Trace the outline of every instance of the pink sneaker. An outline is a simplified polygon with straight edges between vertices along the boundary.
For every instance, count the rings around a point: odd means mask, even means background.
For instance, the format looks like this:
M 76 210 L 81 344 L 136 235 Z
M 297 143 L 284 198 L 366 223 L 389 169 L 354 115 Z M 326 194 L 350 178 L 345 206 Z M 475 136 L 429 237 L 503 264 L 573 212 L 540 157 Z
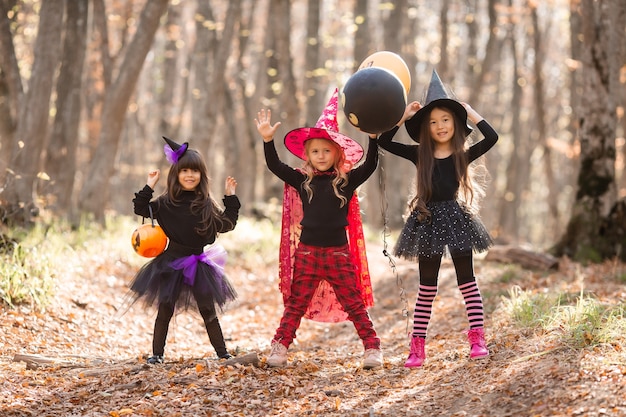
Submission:
M 411 340 L 410 347 L 410 352 L 404 366 L 408 368 L 420 367 L 423 363 L 425 359 L 425 339 L 418 336 L 414 336 Z
M 477 359 L 487 357 L 489 354 L 485 341 L 483 328 L 478 328 L 474 329 L 470 329 L 468 332 L 468 339 L 471 347 L 470 356 L 471 359 Z

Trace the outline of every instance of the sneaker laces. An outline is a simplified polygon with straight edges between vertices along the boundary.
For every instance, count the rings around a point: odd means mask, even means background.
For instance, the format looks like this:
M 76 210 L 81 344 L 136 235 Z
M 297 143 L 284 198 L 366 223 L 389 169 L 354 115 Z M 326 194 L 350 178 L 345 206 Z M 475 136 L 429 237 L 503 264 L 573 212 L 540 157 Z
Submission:
M 283 344 L 279 342 L 276 342 L 272 344 L 270 355 L 283 355 L 285 352 L 286 354 L 287 349 Z
M 410 349 L 412 353 L 417 352 L 418 352 L 420 347 L 425 344 L 425 339 L 422 338 L 418 336 L 417 337 L 413 337 L 411 338 Z

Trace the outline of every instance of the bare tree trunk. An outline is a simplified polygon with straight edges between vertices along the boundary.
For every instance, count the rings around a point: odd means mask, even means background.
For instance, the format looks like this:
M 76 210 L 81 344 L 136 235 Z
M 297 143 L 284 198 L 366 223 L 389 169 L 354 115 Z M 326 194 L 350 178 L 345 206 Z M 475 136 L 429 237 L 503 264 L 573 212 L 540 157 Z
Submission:
M 180 29 L 181 21 L 181 3 L 169 5 L 167 16 L 167 22 L 165 26 L 166 38 L 162 65 L 163 71 L 163 77 L 162 88 L 158 97 L 159 105 L 159 121 L 158 130 L 163 135 L 177 137 L 173 127 L 178 125 L 176 119 L 176 115 L 180 114 L 173 102 L 176 93 L 179 89 L 179 85 L 178 80 L 180 79 L 178 61 L 179 60 L 178 47 Z
M 376 227 L 384 226 L 385 221 L 390 228 L 400 228 L 404 222 L 402 216 L 406 210 L 410 192 L 415 176 L 415 170 L 413 165 L 401 161 L 394 155 L 381 151 L 382 155 L 379 164 L 379 168 L 363 186 L 367 196 L 365 207 L 368 223 Z M 401 54 L 416 38 L 414 21 L 409 18 L 408 7 L 408 1 L 403 0 L 395 3 L 387 18 L 383 23 L 384 30 L 384 49 Z M 410 54 L 404 58 L 413 78 L 415 75 L 415 56 Z M 393 139 L 397 141 L 406 141 L 408 136 L 402 126 Z
M 356 0 L 354 10 L 355 19 L 357 24 L 357 29 L 354 34 L 354 60 L 353 73 L 357 71 L 360 64 L 372 52 L 372 41 L 370 31 L 371 24 L 368 15 L 368 0 Z
M 542 69 L 542 64 L 544 60 L 543 30 L 539 27 L 537 9 L 531 0 L 529 6 L 533 29 L 533 43 L 535 54 L 533 66 L 535 82 L 534 94 L 535 112 L 535 118 L 537 122 L 537 132 L 540 144 L 543 150 L 543 164 L 545 177 L 545 181 L 548 191 L 547 200 L 549 217 L 545 226 L 547 230 L 554 230 L 559 223 L 559 216 L 557 199 L 558 195 L 555 185 L 555 177 L 553 169 L 551 148 L 548 144 L 547 138 L 545 98 L 544 77 Z
M 325 86 L 327 79 L 323 61 L 320 58 L 319 32 L 320 22 L 321 2 L 314 0 L 308 0 L 307 27 L 306 43 L 305 47 L 305 76 L 302 89 L 303 89 L 305 109 L 305 126 L 313 126 L 318 119 L 325 103 Z
M 449 32 L 448 11 L 450 4 L 450 0 L 442 0 L 439 18 L 441 35 L 440 42 L 440 60 L 437 66 L 438 73 L 449 83 L 453 81 L 453 75 L 449 71 L 449 58 L 448 54 L 449 36 Z
M 10 159 L 10 152 L 12 148 L 12 143 L 14 135 L 14 120 L 11 116 L 11 109 L 8 98 L 9 94 L 8 89 L 7 80 L 4 72 L 0 70 L 0 151 L 0 188 L 4 188 L 5 184 L 4 183 L 5 173 L 7 172 L 6 167 L 8 167 Z M 0 220 L 3 216 L 0 208 Z
M 466 0 L 466 17 L 465 21 L 468 34 L 466 41 L 465 51 L 460 51 L 467 56 L 465 60 L 461 55 L 460 61 L 465 63 L 464 69 L 465 69 L 464 73 L 470 75 L 474 73 L 476 64 L 478 63 L 478 49 L 477 45 L 478 41 L 479 24 L 476 17 L 477 13 L 477 4 L 478 0 Z M 468 85 L 473 78 L 468 78 Z
M 519 219 L 525 180 L 528 178 L 529 172 L 528 159 L 529 151 L 528 141 L 523 141 L 522 125 L 520 111 L 512 111 L 511 116 L 511 133 L 513 150 L 510 154 L 506 176 L 506 184 L 504 189 L 503 198 L 500 199 L 499 218 L 497 229 L 494 235 L 499 240 L 516 243 L 519 236 Z M 511 109 L 522 109 L 523 91 L 518 81 L 521 76 L 519 69 L 519 63 L 517 47 L 517 40 L 515 34 L 515 26 L 511 26 L 507 37 L 510 45 L 512 58 L 512 68 L 515 75 L 511 78 L 513 92 L 510 105 Z
M 15 142 L 14 138 L 19 110 L 19 104 L 23 99 L 23 87 L 16 55 L 14 47 L 8 11 L 14 6 L 16 0 L 0 0 L 0 48 L 3 52 L 0 55 L 0 169 L 0 188 L 4 188 L 12 153 Z M 4 218 L 4 214 L 0 213 L 0 217 Z
M 259 175 L 259 165 L 263 163 L 257 156 L 256 146 L 261 145 L 261 141 L 257 141 L 257 134 L 256 129 L 252 130 L 252 122 L 255 117 L 259 101 L 254 99 L 256 92 L 249 97 L 247 93 L 247 85 L 254 76 L 254 69 L 246 65 L 245 61 L 250 56 L 249 47 L 255 44 L 251 42 L 252 28 L 255 24 L 254 20 L 257 16 L 258 2 L 254 0 L 248 0 L 242 3 L 242 9 L 237 40 L 238 48 L 238 53 L 236 57 L 236 66 L 230 81 L 234 87 L 227 96 L 231 102 L 227 107 L 231 117 L 226 119 L 231 120 L 235 127 L 233 130 L 236 136 L 228 138 L 236 143 L 236 150 L 237 154 L 233 156 L 234 165 L 228 168 L 227 175 L 233 175 L 240 179 L 236 192 L 243 203 L 242 212 L 249 216 L 253 209 L 255 200 L 255 180 Z M 256 69 L 264 68 L 263 65 Z M 259 87 L 260 83 L 254 86 Z
M 623 62 L 618 62 L 619 54 L 612 53 L 615 47 L 622 44 L 625 40 L 623 33 L 623 22 L 618 19 L 624 16 L 620 0 L 602 1 L 582 0 L 581 12 L 586 18 L 582 20 L 582 36 L 584 40 L 582 46 L 583 93 L 581 99 L 581 106 L 575 110 L 578 116 L 580 127 L 581 167 L 578 178 L 578 189 L 571 217 L 565 233 L 555 247 L 554 252 L 558 255 L 566 255 L 580 261 L 597 261 L 619 255 L 626 260 L 626 253 L 623 249 L 626 244 L 626 224 L 623 222 L 624 214 L 616 215 L 620 207 L 626 206 L 626 202 L 613 206 L 616 200 L 615 179 L 615 155 L 616 111 L 619 69 Z M 613 225 L 612 219 L 623 221 Z M 608 235 L 616 236 L 607 240 Z
M 89 0 L 75 0 L 66 4 L 66 15 L 65 36 L 61 66 L 57 87 L 56 113 L 47 150 L 47 154 L 44 169 L 51 179 L 50 195 L 55 197 L 56 201 L 50 199 L 51 207 L 55 207 L 59 213 L 72 212 L 72 200 L 77 161 L 78 131 L 81 113 L 82 78 L 87 42 L 87 24 L 89 8 Z
M 270 19 L 274 33 L 275 56 L 279 78 L 280 86 L 280 97 L 279 101 L 284 125 L 294 128 L 302 124 L 299 120 L 301 114 L 298 103 L 298 91 L 292 66 L 293 58 L 291 52 L 291 33 L 290 28 L 292 23 L 290 10 L 291 2 L 288 0 L 274 0 L 270 9 L 274 11 L 270 15 Z M 319 109 L 320 115 L 323 109 Z M 324 103 L 328 98 L 326 96 Z
M 498 0 L 488 0 L 489 28 L 489 36 L 485 50 L 485 56 L 481 63 L 476 62 L 474 69 L 474 79 L 471 85 L 470 97 L 468 101 L 471 105 L 475 105 L 483 91 L 483 87 L 488 76 L 493 67 L 494 62 L 499 58 L 502 45 L 502 41 L 498 36 Z M 476 74 L 477 69 L 478 73 Z
M 12 220 L 20 224 L 29 224 L 33 215 L 37 215 L 38 209 L 35 203 L 34 187 L 40 165 L 40 160 L 45 142 L 49 118 L 50 100 L 54 82 L 55 73 L 58 66 L 61 49 L 61 35 L 65 5 L 65 0 L 51 0 L 43 3 L 41 9 L 37 36 L 34 47 L 34 60 L 28 87 L 28 91 L 24 99 L 19 105 L 19 116 L 15 140 L 19 145 L 13 149 L 11 165 L 12 170 L 15 174 L 14 180 L 8 184 L 3 194 L 5 200 L 14 207 L 19 207 Z
M 213 128 L 213 146 L 207 150 L 209 154 L 221 148 L 224 155 L 224 164 L 213 167 L 214 171 L 213 177 L 217 180 L 220 189 L 223 189 L 223 180 L 228 175 L 235 174 L 233 170 L 237 165 L 239 159 L 240 149 L 237 138 L 240 134 L 240 127 L 236 123 L 235 112 L 232 106 L 233 100 L 229 86 L 229 77 L 226 76 L 228 60 L 232 53 L 242 14 L 242 0 L 237 0 L 229 1 L 222 34 L 215 57 L 215 69 L 211 87 L 214 104 L 210 105 L 215 108 L 216 113 L 222 115 L 227 131 L 230 123 L 230 132 L 217 131 L 217 123 Z M 217 139 L 219 145 L 215 144 Z
M 8 99 L 6 104 L 9 109 L 7 115 L 11 120 L 8 130 L 14 130 L 19 113 L 19 104 L 23 99 L 24 92 L 21 79 L 11 31 L 11 22 L 8 15 L 10 10 L 14 5 L 16 1 L 0 0 L 0 48 L 4 52 L 0 54 L 0 69 L 5 80 L 6 91 Z M 3 141 L 3 154 L 11 150 L 10 143 Z
M 212 76 L 213 65 L 212 61 L 214 52 L 217 47 L 217 35 L 215 30 L 210 29 L 210 22 L 216 21 L 209 1 L 201 1 L 197 3 L 196 20 L 196 41 L 192 52 L 191 65 L 193 80 L 191 103 L 192 118 L 191 123 L 192 125 L 191 130 L 194 137 L 194 147 L 201 149 L 207 149 L 210 143 L 210 134 L 213 122 L 207 116 L 206 112 L 209 107 L 209 103 L 211 100 L 211 93 L 209 81 Z
M 267 33 L 270 42 L 266 44 L 267 62 L 268 69 L 271 73 L 267 81 L 270 89 L 267 93 L 267 103 L 277 108 L 274 114 L 282 123 L 282 134 L 291 129 L 301 126 L 303 122 L 300 120 L 301 112 L 299 106 L 298 91 L 292 66 L 293 60 L 291 52 L 291 21 L 290 0 L 271 0 L 269 6 L 268 27 L 273 29 Z M 282 198 L 283 184 L 277 177 L 266 178 L 265 188 L 266 192 L 265 198 Z M 282 140 L 276 140 L 277 148 L 286 163 L 293 166 L 302 163 L 299 159 L 286 151 Z M 318 111 L 322 113 L 323 108 Z
M 113 66 L 113 60 L 109 51 L 109 42 L 108 29 L 106 20 L 107 12 L 104 4 L 104 0 L 92 0 L 94 9 L 93 13 L 94 19 L 94 26 L 99 31 L 101 39 L 99 43 L 100 49 L 100 59 L 103 70 L 103 78 L 105 89 L 108 89 L 112 82 Z
M 110 189 L 109 181 L 115 171 L 115 158 L 117 154 L 126 113 L 126 109 L 133 92 L 146 56 L 150 49 L 161 18 L 167 8 L 168 0 L 154 0 L 147 2 L 141 14 L 137 30 L 132 40 L 128 45 L 118 75 L 106 93 L 102 115 L 102 126 L 96 151 L 85 182 L 80 194 L 79 207 L 82 211 L 94 214 L 96 220 L 103 222 L 105 208 L 109 199 Z
M 270 194 L 267 190 L 277 183 L 277 179 L 266 167 L 263 149 L 263 142 L 259 136 L 253 121 L 261 107 L 271 107 L 270 103 L 266 98 L 269 94 L 268 88 L 269 82 L 267 75 L 268 62 L 269 58 L 266 52 L 270 50 L 273 43 L 272 36 L 261 36 L 262 41 L 258 45 L 260 51 L 253 53 L 246 70 L 251 74 L 250 78 L 253 79 L 254 88 L 250 94 L 245 94 L 245 114 L 249 149 L 253 149 L 255 161 L 254 166 L 254 180 L 252 194 L 252 211 L 262 216 L 266 215 L 265 208 L 256 208 L 265 205 L 264 201 L 269 199 Z M 255 0 L 251 0 L 257 13 L 251 13 L 249 25 L 251 35 L 268 33 L 270 25 L 269 15 L 272 7 L 268 5 L 264 10 L 260 8 Z M 240 79 L 242 92 L 247 92 L 247 80 Z M 243 67 L 243 55 L 239 62 Z

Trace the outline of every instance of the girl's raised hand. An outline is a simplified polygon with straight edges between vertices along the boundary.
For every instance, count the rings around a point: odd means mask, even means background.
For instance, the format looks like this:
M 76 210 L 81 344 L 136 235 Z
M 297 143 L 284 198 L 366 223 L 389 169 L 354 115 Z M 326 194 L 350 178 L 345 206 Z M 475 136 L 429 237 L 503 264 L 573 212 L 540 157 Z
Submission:
M 405 109 L 405 111 L 398 125 L 400 125 L 406 121 L 407 120 L 411 118 L 422 108 L 421 104 L 417 101 L 413 101 L 413 102 L 408 103 Z
M 230 196 L 235 194 L 237 184 L 236 180 L 232 177 L 228 176 L 225 181 L 225 194 L 226 196 Z
M 466 109 L 468 117 L 468 118 L 472 123 L 476 124 L 481 121 L 483 117 L 467 103 L 463 102 L 461 102 L 462 106 Z
M 154 188 L 160 177 L 160 170 L 156 169 L 157 170 L 153 170 L 148 173 L 147 184 L 150 188 L 154 189 Z
M 281 124 L 281 122 L 278 122 L 271 126 L 271 110 L 263 109 L 257 113 L 257 117 L 255 120 L 258 132 L 260 133 L 263 138 L 264 142 L 270 142 L 273 138 L 278 128 Z

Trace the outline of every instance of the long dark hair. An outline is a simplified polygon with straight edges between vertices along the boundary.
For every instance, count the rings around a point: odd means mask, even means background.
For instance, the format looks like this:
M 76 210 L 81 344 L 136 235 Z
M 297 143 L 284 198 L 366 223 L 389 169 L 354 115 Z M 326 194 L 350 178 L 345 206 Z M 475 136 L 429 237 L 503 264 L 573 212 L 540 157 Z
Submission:
M 193 214 L 201 213 L 201 224 L 195 229 L 198 234 L 203 235 L 207 235 L 213 231 L 222 230 L 225 222 L 231 222 L 222 216 L 223 212 L 210 194 L 209 189 L 209 185 L 208 170 L 203 157 L 197 150 L 192 149 L 188 149 L 170 169 L 167 178 L 167 189 L 161 197 L 164 201 L 173 205 L 178 205 L 182 200 L 182 196 L 185 191 L 180 184 L 178 177 L 181 170 L 185 169 L 198 170 L 201 175 L 199 184 L 194 191 L 195 195 L 190 207 Z
M 417 209 L 424 218 L 428 217 L 430 213 L 426 206 L 432 197 L 432 180 L 434 168 L 434 142 L 431 136 L 429 123 L 430 113 L 424 117 L 420 127 L 420 143 L 418 149 L 418 157 L 416 187 L 416 194 L 410 203 L 411 209 Z M 472 176 L 466 151 L 466 141 L 464 121 L 455 116 L 455 113 L 444 105 L 439 105 L 430 110 L 438 108 L 451 114 L 454 121 L 454 134 L 451 140 L 453 149 L 452 156 L 455 169 L 455 175 L 460 187 L 460 193 L 459 197 L 471 208 L 474 203 L 475 185 L 472 180 Z

